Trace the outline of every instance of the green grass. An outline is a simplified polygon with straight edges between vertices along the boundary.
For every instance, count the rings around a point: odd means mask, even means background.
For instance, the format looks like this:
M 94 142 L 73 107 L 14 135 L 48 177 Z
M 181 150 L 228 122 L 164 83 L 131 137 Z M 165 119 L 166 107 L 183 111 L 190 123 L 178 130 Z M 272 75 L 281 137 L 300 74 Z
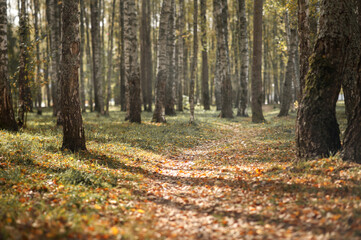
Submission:
M 221 175 L 215 175 L 215 179 L 239 179 L 243 187 L 258 197 L 259 188 L 249 188 L 260 181 L 274 183 L 264 189 L 275 212 L 279 207 L 278 199 L 286 193 L 298 195 L 294 203 L 302 207 L 308 204 L 307 196 L 324 198 L 328 195 L 335 195 L 342 204 L 359 204 L 361 196 L 360 179 L 360 167 L 341 161 L 338 156 L 309 162 L 295 161 L 295 137 L 294 132 L 295 112 L 284 118 L 277 118 L 278 108 L 268 108 L 266 112 L 267 124 L 253 124 L 250 118 L 219 119 L 216 111 L 196 110 L 196 124 L 189 124 L 189 112 L 181 113 L 174 117 L 167 117 L 167 124 L 151 123 L 151 113 L 142 113 L 143 124 L 133 124 L 123 121 L 125 114 L 114 110 L 109 117 L 100 117 L 95 113 L 87 113 L 83 115 L 88 152 L 73 153 L 60 150 L 62 142 L 62 129 L 57 126 L 49 108 L 45 110 L 42 116 L 29 114 L 27 128 L 15 133 L 0 130 L 0 238 L 68 239 L 109 238 L 136 239 L 154 239 L 159 237 L 152 226 L 156 224 L 153 210 L 139 204 L 149 176 L 157 176 L 165 161 L 170 163 L 173 157 L 181 156 L 189 150 L 207 146 L 207 155 L 195 154 L 193 160 L 195 164 L 191 169 L 198 170 L 209 169 L 218 173 L 222 168 Z M 338 105 L 338 113 L 342 133 L 346 125 L 344 118 L 343 105 Z M 223 221 L 224 213 L 211 213 L 222 226 L 227 226 Z M 356 207 L 353 216 L 358 222 L 360 216 L 360 209 Z M 143 218 L 134 217 L 134 213 L 143 214 Z M 264 226 L 263 214 L 253 219 L 261 219 Z M 345 193 L 344 197 L 339 197 L 340 192 Z M 332 214 L 343 214 L 335 210 Z M 216 146 L 210 145 L 214 142 L 218 142 Z M 318 206 L 316 201 L 313 206 Z

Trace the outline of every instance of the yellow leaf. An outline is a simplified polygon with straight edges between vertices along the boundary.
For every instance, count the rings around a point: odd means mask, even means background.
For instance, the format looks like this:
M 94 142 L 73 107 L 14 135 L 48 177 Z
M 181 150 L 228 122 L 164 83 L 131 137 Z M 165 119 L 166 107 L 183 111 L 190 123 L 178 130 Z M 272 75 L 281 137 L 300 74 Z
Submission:
M 97 204 L 95 204 L 94 207 L 96 210 L 100 210 L 101 208 L 102 207 Z
M 114 225 L 111 229 L 112 236 L 113 235 L 117 235 L 119 232 L 118 227 L 117 229 Z
M 145 213 L 145 211 L 141 209 L 137 209 L 137 212 L 141 213 Z

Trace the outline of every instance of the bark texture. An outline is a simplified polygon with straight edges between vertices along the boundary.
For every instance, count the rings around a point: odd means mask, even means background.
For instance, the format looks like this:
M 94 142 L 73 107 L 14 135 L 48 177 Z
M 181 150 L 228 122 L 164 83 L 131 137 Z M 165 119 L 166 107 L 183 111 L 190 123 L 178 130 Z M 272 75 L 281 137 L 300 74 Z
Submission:
M 102 67 L 101 48 L 100 23 L 99 16 L 100 15 L 99 10 L 99 0 L 93 0 L 90 2 L 91 10 L 91 31 L 92 39 L 93 61 L 93 75 L 95 102 L 95 110 L 104 116 L 104 102 L 103 95 L 102 72 L 101 65 Z
M 313 53 L 310 59 L 310 68 L 306 78 L 304 94 L 300 105 L 299 114 L 296 127 L 296 135 L 297 153 L 299 157 L 303 158 L 326 157 L 335 153 L 341 148 L 340 139 L 340 132 L 336 117 L 335 109 L 344 73 L 344 67 L 349 55 L 353 53 L 347 51 L 350 40 L 354 30 L 348 26 L 352 20 L 354 13 L 350 1 L 346 0 L 321 0 L 321 6 L 320 27 L 317 39 Z
M 221 110 L 220 117 L 225 118 L 233 118 L 232 103 L 232 88 L 230 74 L 229 56 L 228 43 L 228 30 L 227 25 L 228 9 L 227 0 L 223 0 L 219 1 L 214 0 L 213 2 L 215 23 L 216 27 L 217 39 L 217 58 L 218 63 L 216 71 L 217 77 L 221 83 Z
M 208 49 L 207 28 L 207 17 L 206 19 L 207 4 L 206 0 L 201 0 L 200 2 L 200 6 L 201 30 L 202 56 L 202 71 L 201 75 L 202 83 L 202 99 L 204 110 L 210 110 L 210 106 L 209 85 L 209 77 L 208 56 Z
M 135 0 L 125 0 L 124 4 L 125 24 L 125 71 L 126 81 L 128 84 L 129 93 L 128 97 L 129 107 L 129 121 L 132 122 L 141 123 L 141 107 L 140 84 L 140 76 L 138 58 L 138 51 L 137 28 L 137 13 L 136 9 Z
M 288 42 L 287 46 L 288 50 L 288 60 L 286 69 L 286 73 L 283 88 L 283 92 L 280 112 L 278 115 L 278 117 L 288 116 L 290 107 L 292 103 L 292 83 L 296 82 L 295 77 L 295 63 L 294 65 L 295 57 L 295 53 L 297 45 L 296 44 L 296 33 L 297 35 L 296 29 L 292 28 L 291 28 L 288 14 L 286 11 L 285 18 L 285 22 Z
M 249 70 L 249 44 L 247 26 L 248 25 L 246 15 L 246 11 L 245 0 L 238 0 L 239 7 L 238 16 L 239 28 L 240 40 L 239 38 L 240 44 L 241 63 L 240 76 L 240 92 L 237 115 L 243 117 L 248 117 L 247 109 L 248 103 L 248 92 Z
M 156 83 L 155 96 L 155 109 L 152 120 L 153 122 L 166 123 L 165 114 L 165 105 L 164 107 L 165 99 L 165 90 L 168 73 L 167 63 L 168 59 L 167 54 L 167 32 L 169 20 L 169 17 L 171 13 L 171 2 L 172 1 L 168 0 L 163 1 L 160 18 L 159 32 L 158 47 L 158 67 Z
M 8 80 L 8 70 L 7 66 L 8 62 L 7 31 L 7 5 L 6 0 L 0 0 L 0 129 L 3 129 L 13 131 L 17 131 L 18 127 L 15 119 L 14 114 L 12 103 L 10 86 Z
M 193 24 L 193 57 L 191 65 L 191 73 L 189 89 L 189 94 L 190 114 L 190 123 L 193 123 L 195 119 L 194 118 L 194 104 L 195 98 L 194 100 L 195 80 L 197 72 L 198 58 L 198 2 L 199 1 L 195 0 L 192 2 L 194 3 Z
M 262 110 L 262 24 L 263 4 L 263 0 L 254 0 L 254 30 L 253 35 L 254 33 L 253 48 L 253 57 L 252 80 L 252 84 L 251 88 L 252 92 L 252 122 L 257 123 L 263 122 L 265 121 Z
M 151 17 L 150 6 L 150 0 L 142 0 L 142 11 L 140 31 L 141 47 L 141 67 L 140 76 L 142 83 L 142 88 L 143 102 L 144 110 L 151 112 L 152 110 L 152 84 L 153 68 L 152 59 L 151 26 L 151 20 L 150 15 Z
M 348 122 L 348 126 L 346 130 L 343 145 L 342 157 L 344 160 L 358 162 L 356 163 L 361 163 L 361 130 L 360 126 L 361 118 L 361 76 L 360 72 L 361 66 L 361 60 L 358 65 L 358 71 L 357 87 L 355 91 L 357 96 L 356 101 L 355 107 L 352 118 Z M 361 16 L 360 12 L 361 6 L 361 1 L 357 1 L 359 6 L 357 6 L 359 11 L 358 18 L 359 29 L 361 30 Z M 361 43 L 358 40 L 357 43 Z
M 85 101 L 86 101 L 85 97 L 85 93 L 84 68 L 83 60 L 84 54 L 85 38 L 84 19 L 84 13 L 85 9 L 81 7 L 80 10 L 80 31 L 81 35 L 80 50 L 80 96 L 81 108 L 82 112 L 86 113 L 86 108 Z
M 124 1 L 122 0 L 120 2 L 120 40 L 121 46 L 120 65 L 120 93 L 121 111 L 125 111 L 127 110 L 126 89 L 125 69 L 125 51 L 124 44 L 125 46 L 124 39 L 124 32 L 125 34 L 124 27 L 124 17 L 125 19 L 124 12 Z
M 185 74 L 184 67 L 184 49 L 185 43 L 184 34 L 185 36 L 184 29 L 185 25 L 184 14 L 184 0 L 179 0 L 179 15 L 177 21 L 177 27 L 179 34 L 178 32 L 177 40 L 178 48 L 177 46 L 178 54 L 178 58 L 177 77 L 178 75 L 177 82 L 177 110 L 179 111 L 183 111 L 183 87 Z
M 21 127 L 25 126 L 26 122 L 26 113 L 32 110 L 32 99 L 30 86 L 30 82 L 28 68 L 29 54 L 27 50 L 27 47 L 29 43 L 29 32 L 28 19 L 26 11 L 26 0 L 21 0 L 20 15 L 20 34 L 19 32 L 20 38 L 20 57 L 18 82 L 19 88 L 19 97 L 18 120 L 18 125 Z
M 61 106 L 63 118 L 63 140 L 62 149 L 68 149 L 74 152 L 81 150 L 86 150 L 85 139 L 85 134 L 83 126 L 79 97 L 79 75 L 78 77 L 80 47 L 79 30 L 79 17 L 78 13 L 79 7 L 79 0 L 63 0 L 63 11 L 62 9 L 63 19 L 62 55 L 61 68 L 61 87 L 62 93 Z
M 106 109 L 106 115 L 109 115 L 109 107 L 111 96 L 111 81 L 113 69 L 113 44 L 114 28 L 115 10 L 115 6 L 116 0 L 113 0 L 112 4 L 111 19 L 111 23 L 109 39 L 108 54 L 108 60 L 107 58 L 108 63 L 107 82 L 107 90 Z
M 174 24 L 175 18 L 174 20 L 175 12 L 175 1 L 171 0 L 171 12 L 169 17 L 168 28 L 167 44 L 168 66 L 168 71 L 166 87 L 165 104 L 165 114 L 167 115 L 174 116 L 176 115 L 175 108 L 175 31 Z

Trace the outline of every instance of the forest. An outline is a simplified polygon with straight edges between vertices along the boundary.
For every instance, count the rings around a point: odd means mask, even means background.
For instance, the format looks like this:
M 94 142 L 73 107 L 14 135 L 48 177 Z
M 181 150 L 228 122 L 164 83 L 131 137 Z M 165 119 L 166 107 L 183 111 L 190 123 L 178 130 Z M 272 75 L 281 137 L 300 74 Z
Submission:
M 354 0 L 40 0 L 0 0 L 0 239 L 361 239 L 361 1 Z

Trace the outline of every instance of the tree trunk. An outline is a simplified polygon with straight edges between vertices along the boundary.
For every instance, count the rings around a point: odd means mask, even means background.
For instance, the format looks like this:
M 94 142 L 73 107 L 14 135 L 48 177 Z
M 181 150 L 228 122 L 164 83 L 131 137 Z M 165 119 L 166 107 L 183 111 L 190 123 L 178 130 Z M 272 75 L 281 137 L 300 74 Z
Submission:
M 115 8 L 115 4 L 116 0 L 113 0 L 112 6 L 111 23 L 110 33 L 109 37 L 108 56 L 108 64 L 107 83 L 107 91 L 106 110 L 106 115 L 109 115 L 109 104 L 111 97 L 111 82 L 113 67 L 113 42 L 114 28 Z
M 281 107 L 280 114 L 279 112 L 278 117 L 288 116 L 290 107 L 292 103 L 292 84 L 295 80 L 294 81 L 295 72 L 294 68 L 295 66 L 294 62 L 295 56 L 295 52 L 297 45 L 295 40 L 297 34 L 295 29 L 291 28 L 288 16 L 288 14 L 286 11 L 285 18 L 286 31 L 287 35 L 288 43 L 287 49 L 288 47 L 288 59 L 286 71 L 286 75 L 283 87 L 283 91 Z
M 44 64 L 44 80 L 46 89 L 47 103 L 47 107 L 51 107 L 51 97 L 52 99 L 51 93 L 49 79 L 49 63 L 50 59 L 49 48 L 49 38 L 46 38 L 46 50 L 44 53 L 44 57 L 46 60 Z M 46 31 L 47 33 L 48 31 L 48 26 Z
M 42 100 L 42 94 L 41 89 L 42 91 L 41 71 L 40 49 L 39 28 L 41 26 L 39 23 L 39 18 L 40 10 L 39 12 L 40 4 L 38 0 L 33 0 L 34 14 L 33 13 L 34 19 L 35 40 L 36 42 L 37 40 L 36 47 L 36 83 L 35 81 L 36 89 L 35 93 L 36 95 L 35 100 L 35 104 L 38 109 L 37 112 L 40 116 L 42 112 L 41 108 Z
M 206 15 L 207 7 L 206 0 L 201 0 L 200 2 L 201 14 L 200 12 L 201 24 L 201 31 L 202 35 L 201 39 L 202 45 L 202 71 L 201 75 L 202 83 L 202 100 L 204 108 L 204 110 L 210 110 L 210 106 L 209 85 L 209 75 L 208 58 L 207 27 L 207 20 Z
M 240 50 L 241 58 L 240 81 L 240 94 L 238 107 L 237 116 L 248 117 L 247 109 L 248 103 L 248 92 L 249 70 L 249 49 L 248 32 L 247 27 L 248 25 L 246 15 L 246 11 L 245 0 L 239 0 L 239 6 L 238 17 L 240 37 Z
M 221 84 L 221 109 L 220 118 L 233 118 L 232 103 L 232 88 L 230 76 L 229 54 L 228 47 L 228 35 L 227 22 L 228 10 L 227 1 L 225 0 L 218 1 L 214 0 L 213 2 L 214 10 L 214 14 L 217 36 L 217 51 L 218 65 L 216 70 L 217 72 L 217 76 Z
M 90 45 L 89 23 L 88 15 L 85 11 L 86 30 L 86 36 L 87 40 L 86 49 L 87 62 L 88 90 L 88 94 L 89 102 L 90 112 L 93 112 L 93 94 L 94 96 L 93 89 L 94 78 L 93 71 L 93 66 L 91 50 Z M 84 2 L 85 1 L 81 0 L 81 7 L 84 8 Z
M 348 125 L 346 130 L 343 144 L 342 155 L 343 160 L 349 161 L 353 161 L 361 164 L 361 130 L 360 126 L 361 118 L 361 76 L 360 71 L 358 71 L 357 88 L 353 90 L 356 94 L 355 106 L 352 118 L 348 118 Z M 357 4 L 358 10 L 358 20 L 359 30 L 361 33 L 361 16 L 360 12 L 361 8 L 361 1 L 357 1 L 358 5 Z M 359 47 L 361 47 L 359 39 L 353 38 L 353 45 L 358 44 Z M 361 69 L 361 60 L 357 65 L 358 69 Z M 351 52 L 354 53 L 359 53 L 359 49 L 357 52 Z
M 309 13 L 309 0 L 298 0 L 298 33 L 300 37 L 299 45 L 300 53 L 300 94 L 302 98 L 304 87 L 305 89 L 305 82 L 309 66 L 309 58 L 311 54 L 310 36 Z
M 8 62 L 8 58 L 7 35 L 7 4 L 6 0 L 0 0 L 0 129 L 3 129 L 13 131 L 17 131 L 18 127 L 15 118 L 12 104 L 11 93 L 10 87 L 8 79 L 8 67 L 7 69 Z
M 91 29 L 92 39 L 93 61 L 93 79 L 94 83 L 95 101 L 95 110 L 104 116 L 104 101 L 103 96 L 102 71 L 101 67 L 102 65 L 101 42 L 100 30 L 99 11 L 99 0 L 94 0 L 90 2 L 91 10 L 91 24 L 92 28 Z
M 252 79 L 252 122 L 257 123 L 263 122 L 265 121 L 262 110 L 262 24 L 263 4 L 263 0 L 254 0 L 254 25 L 253 56 Z
M 159 32 L 159 38 L 158 42 L 159 46 L 158 53 L 158 70 L 156 84 L 155 105 L 155 109 L 152 120 L 153 122 L 166 123 L 165 114 L 165 90 L 167 77 L 168 73 L 167 64 L 168 59 L 167 56 L 167 33 L 168 27 L 169 17 L 171 13 L 171 1 L 163 1 L 160 19 Z
M 360 73 L 359 68 L 359 63 L 361 56 L 361 48 L 360 41 L 361 37 L 359 23 L 357 25 L 357 21 L 349 22 L 349 27 L 353 27 L 351 28 L 354 29 L 353 34 L 350 39 L 350 43 L 348 47 L 348 52 L 352 52 L 347 60 L 344 73 L 344 77 L 342 83 L 342 88 L 344 93 L 345 101 L 346 113 L 347 121 L 350 122 L 354 115 L 354 111 L 357 104 L 358 91 L 357 80 Z M 350 5 L 352 4 L 352 9 L 357 9 L 357 4 L 359 4 L 359 1 L 350 1 Z M 360 8 L 358 13 L 359 21 L 361 21 L 361 17 Z
M 195 119 L 194 118 L 194 100 L 195 80 L 197 72 L 198 58 L 198 0 L 193 0 L 194 5 L 193 24 L 193 57 L 191 65 L 191 72 L 189 92 L 190 115 L 190 123 L 193 123 Z
M 326 157 L 337 152 L 341 148 L 339 127 L 336 118 L 336 113 L 335 108 L 343 77 L 345 63 L 352 52 L 348 52 L 349 40 L 353 33 L 354 29 L 350 28 L 350 22 L 352 24 L 354 13 L 349 0 L 321 0 L 321 6 L 320 27 L 314 51 L 310 59 L 310 69 L 307 76 L 303 98 L 300 105 L 299 114 L 296 127 L 296 136 L 297 152 L 298 156 L 303 158 Z
M 25 116 L 27 112 L 31 111 L 32 105 L 32 99 L 30 87 L 29 70 L 29 54 L 26 47 L 29 43 L 29 38 L 28 19 L 26 11 L 26 0 L 21 0 L 20 21 L 20 53 L 19 76 L 18 80 L 19 90 L 19 99 L 18 120 L 18 124 L 21 128 L 26 125 L 26 118 Z
M 128 97 L 129 107 L 129 121 L 132 122 L 141 123 L 141 107 L 140 84 L 140 73 L 138 59 L 138 51 L 137 28 L 137 13 L 136 9 L 135 0 L 125 0 L 124 3 L 125 25 L 125 70 L 126 82 L 128 83 L 129 93 Z
M 142 81 L 142 90 L 144 110 L 150 112 L 152 111 L 152 81 L 153 69 L 152 60 L 151 35 L 151 20 L 150 15 L 151 17 L 150 6 L 150 0 L 142 0 L 142 7 L 141 28 L 140 32 L 141 40 L 141 66 L 140 77 Z
M 183 87 L 185 75 L 184 67 L 184 48 L 185 42 L 184 35 L 185 37 L 184 29 L 185 25 L 184 14 L 184 0 L 179 0 L 179 5 L 180 7 L 178 19 L 178 32 L 179 30 L 178 37 L 178 76 L 177 85 L 178 83 L 177 92 L 177 110 L 179 111 L 183 111 Z
M 125 57 L 124 38 L 124 17 L 125 19 L 124 12 L 124 1 L 122 0 L 120 2 L 120 39 L 121 43 L 120 70 L 120 87 L 121 107 L 121 111 L 125 111 L 127 110 L 126 93 L 126 88 L 125 69 Z
M 78 75 L 80 46 L 79 33 L 79 22 L 78 18 L 79 0 L 63 0 L 63 25 L 62 51 L 61 72 L 61 90 L 62 94 L 61 103 L 61 108 L 63 119 L 63 142 L 62 149 L 68 149 L 74 152 L 81 150 L 86 150 L 85 139 L 85 135 L 82 120 L 79 98 L 79 82 Z
M 80 9 L 80 31 L 81 35 L 80 52 L 80 95 L 81 109 L 84 114 L 86 112 L 85 101 L 85 96 L 84 69 L 83 61 L 84 51 L 85 42 L 84 17 L 84 9 L 82 6 Z M 80 1 L 83 2 L 83 0 Z
M 174 27 L 175 5 L 175 1 L 171 0 L 171 13 L 169 18 L 168 31 L 167 43 L 168 61 L 168 73 L 166 86 L 165 105 L 165 114 L 171 116 L 176 116 L 175 107 L 175 53 L 175 34 Z

